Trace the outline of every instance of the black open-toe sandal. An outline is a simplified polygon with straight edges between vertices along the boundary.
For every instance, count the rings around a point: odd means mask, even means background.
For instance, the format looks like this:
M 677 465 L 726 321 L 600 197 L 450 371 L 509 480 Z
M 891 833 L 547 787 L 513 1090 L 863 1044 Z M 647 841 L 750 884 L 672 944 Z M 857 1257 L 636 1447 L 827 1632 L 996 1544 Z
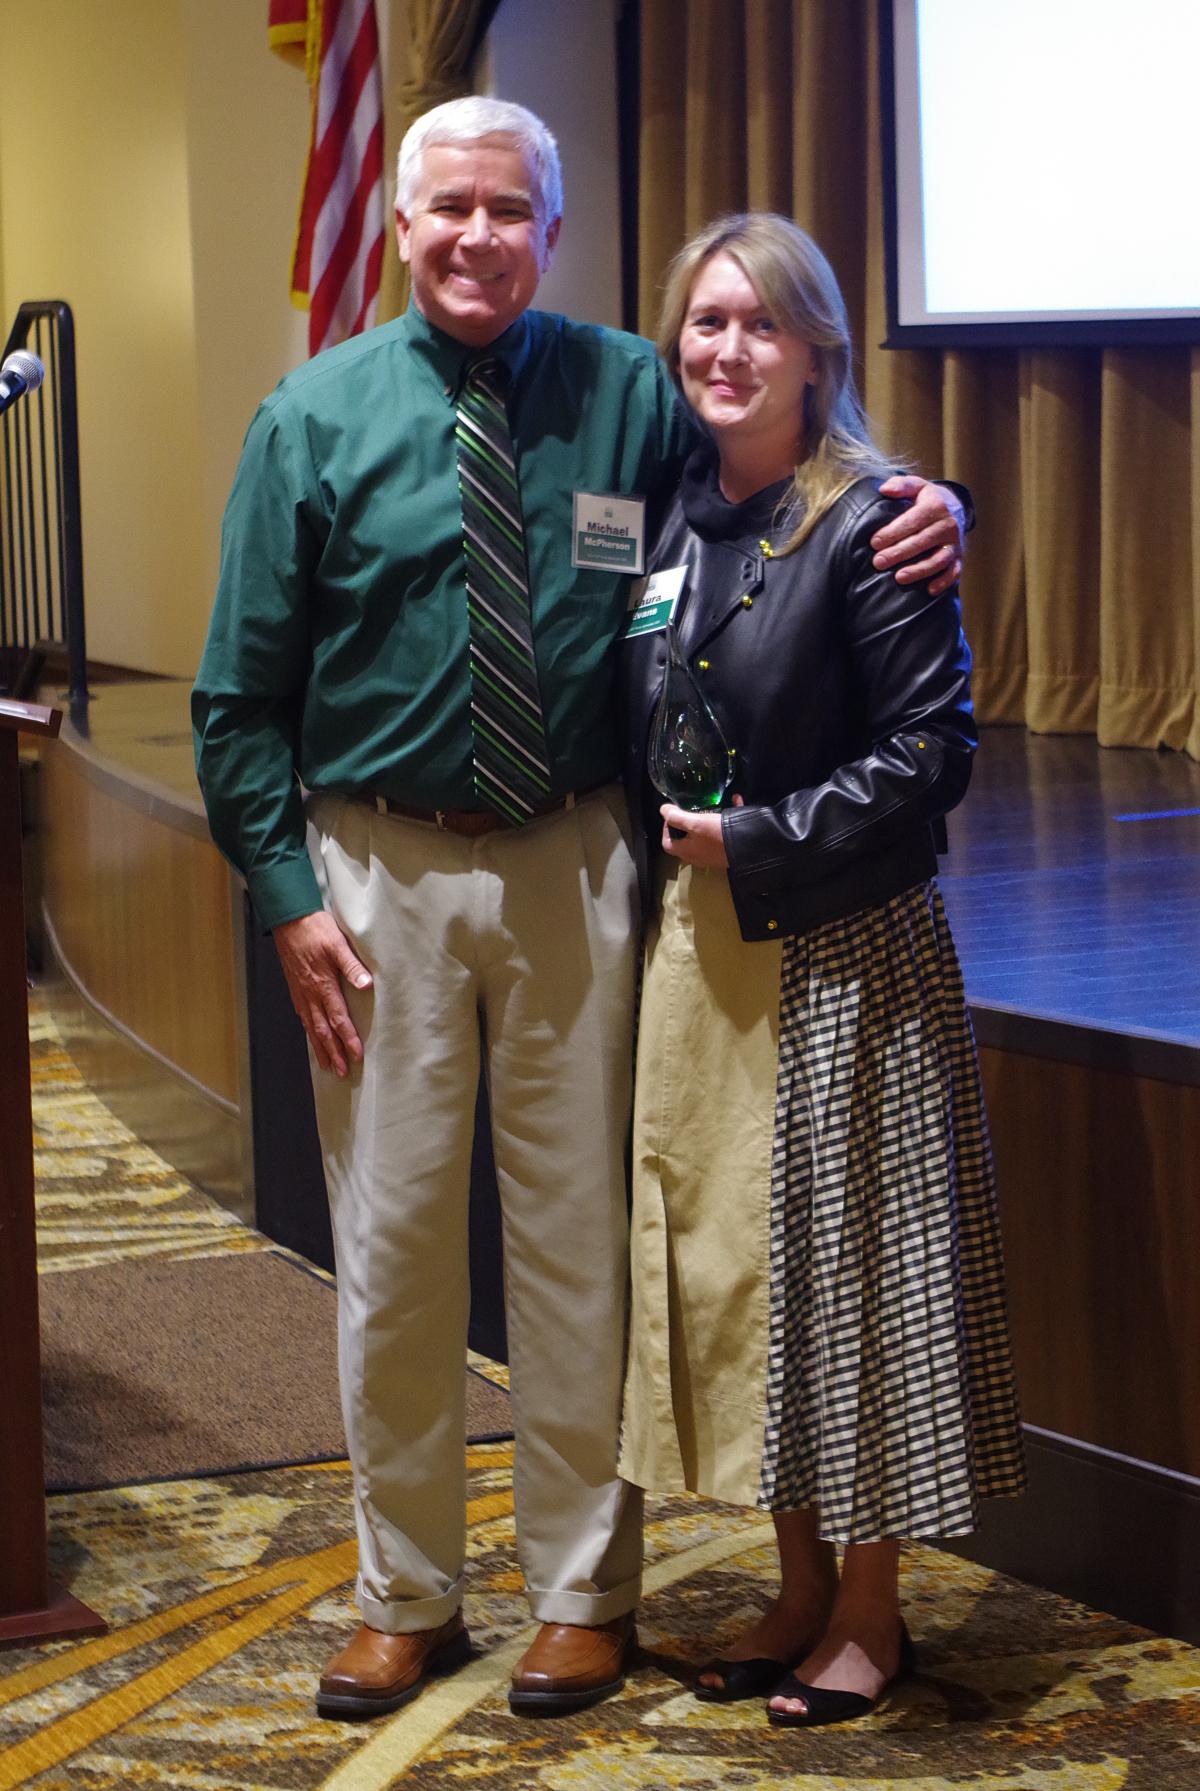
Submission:
M 716 1657 L 700 1669 L 692 1688 L 696 1698 L 702 1701 L 723 1702 L 744 1700 L 772 1692 L 786 1668 L 784 1662 L 765 1657 L 733 1660 Z M 719 1674 L 723 1682 L 720 1687 L 706 1686 L 699 1682 L 702 1674 Z
M 811 1686 L 797 1679 L 794 1673 L 788 1673 L 772 1688 L 771 1696 L 802 1699 L 807 1707 L 803 1714 L 777 1710 L 767 1706 L 768 1720 L 776 1726 L 812 1727 L 856 1719 L 869 1714 L 877 1708 L 890 1690 L 916 1670 L 917 1655 L 906 1626 L 902 1623 L 899 1663 L 896 1673 L 883 1685 L 875 1698 L 848 1691 Z

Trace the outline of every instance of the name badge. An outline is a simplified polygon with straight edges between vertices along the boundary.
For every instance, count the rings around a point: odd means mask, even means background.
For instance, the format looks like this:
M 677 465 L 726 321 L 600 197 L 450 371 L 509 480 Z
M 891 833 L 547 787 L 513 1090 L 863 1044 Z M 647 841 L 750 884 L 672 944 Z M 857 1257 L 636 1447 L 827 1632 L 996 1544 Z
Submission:
M 630 639 L 664 629 L 672 619 L 685 581 L 687 567 L 681 566 L 658 571 L 633 591 L 629 606 L 629 620 L 624 631 L 625 638 Z
M 639 574 L 644 570 L 645 504 L 644 498 L 574 492 L 572 565 L 579 568 Z

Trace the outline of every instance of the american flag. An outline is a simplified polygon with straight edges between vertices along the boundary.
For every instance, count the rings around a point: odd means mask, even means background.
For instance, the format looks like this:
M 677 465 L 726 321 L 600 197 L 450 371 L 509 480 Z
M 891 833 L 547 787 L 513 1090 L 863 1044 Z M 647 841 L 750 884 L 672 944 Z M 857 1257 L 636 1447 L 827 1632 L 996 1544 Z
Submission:
M 272 48 L 305 67 L 312 94 L 312 120 L 309 150 L 292 271 L 292 302 L 309 310 L 309 351 L 311 355 L 373 324 L 385 243 L 383 164 L 383 113 L 375 0 L 270 0 L 268 40 Z

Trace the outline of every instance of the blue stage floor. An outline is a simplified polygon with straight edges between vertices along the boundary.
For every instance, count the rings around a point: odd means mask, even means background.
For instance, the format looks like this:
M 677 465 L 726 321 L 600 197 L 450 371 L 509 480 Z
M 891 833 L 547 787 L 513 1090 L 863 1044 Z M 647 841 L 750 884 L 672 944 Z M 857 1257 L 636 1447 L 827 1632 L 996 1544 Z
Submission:
M 962 806 L 949 817 L 950 851 L 939 874 L 981 1042 L 1018 1045 L 1012 1023 L 1016 1016 L 1041 1023 L 1043 1052 L 1049 1049 L 1045 1023 L 1076 1034 L 1075 1054 L 1192 1082 L 1200 1079 L 1200 765 L 1182 754 L 1100 747 L 1090 738 L 1037 736 L 1018 728 L 985 728 L 970 790 Z M 1160 1043 L 1165 1050 L 1135 1053 L 1140 1063 L 1113 1051 L 1117 1038 Z

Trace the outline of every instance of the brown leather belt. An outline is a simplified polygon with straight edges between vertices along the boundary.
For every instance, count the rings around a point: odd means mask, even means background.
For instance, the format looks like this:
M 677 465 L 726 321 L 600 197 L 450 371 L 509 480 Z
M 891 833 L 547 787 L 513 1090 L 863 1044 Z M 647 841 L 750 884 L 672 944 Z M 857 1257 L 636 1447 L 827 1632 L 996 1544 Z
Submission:
M 425 809 L 384 796 L 366 796 L 360 799 L 372 804 L 379 813 L 424 823 L 464 837 L 476 838 L 498 830 L 512 830 L 519 824 L 510 822 L 493 810 Z M 571 792 L 537 807 L 530 818 L 536 818 L 572 809 L 578 802 L 605 785 L 599 784 L 584 790 Z

